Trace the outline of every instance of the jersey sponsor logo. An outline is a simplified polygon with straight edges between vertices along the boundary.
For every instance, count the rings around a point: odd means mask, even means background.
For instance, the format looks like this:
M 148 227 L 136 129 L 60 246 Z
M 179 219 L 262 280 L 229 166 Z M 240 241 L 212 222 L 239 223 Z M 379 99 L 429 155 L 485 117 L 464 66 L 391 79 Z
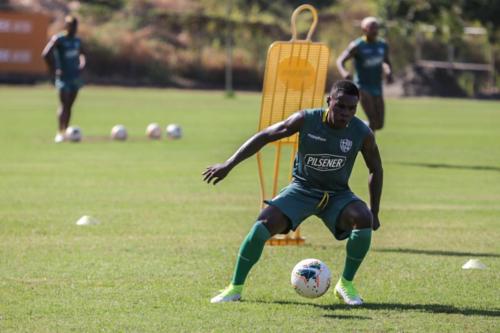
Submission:
M 352 141 L 348 139 L 345 138 L 340 140 L 340 148 L 342 152 L 346 153 L 351 149 L 352 145 Z
M 375 56 L 367 59 L 366 58 L 363 64 L 364 67 L 374 67 L 379 65 L 382 64 L 383 61 L 383 57 L 379 56 Z
M 309 133 L 306 135 L 312 139 L 323 142 L 326 142 L 327 141 L 326 138 L 320 137 L 321 136 L 314 135 L 310 133 Z
M 65 53 L 65 57 L 68 58 L 74 58 L 79 56 L 79 51 L 76 49 L 72 49 L 74 50 L 67 50 Z
M 341 169 L 345 165 L 346 157 L 342 156 L 327 154 L 306 154 L 305 157 L 305 166 L 321 172 L 328 171 L 333 171 Z

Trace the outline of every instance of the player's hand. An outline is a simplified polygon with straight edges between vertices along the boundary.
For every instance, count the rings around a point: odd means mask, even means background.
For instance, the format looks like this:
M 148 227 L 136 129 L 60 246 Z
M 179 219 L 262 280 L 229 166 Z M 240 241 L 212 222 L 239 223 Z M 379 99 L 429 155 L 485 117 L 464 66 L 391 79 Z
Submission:
M 378 229 L 379 229 L 380 225 L 380 221 L 378 215 L 379 214 L 376 214 L 372 213 L 373 217 L 372 229 L 375 231 Z
M 392 73 L 391 74 L 387 74 L 386 78 L 387 84 L 391 84 L 394 83 L 394 79 Z
M 201 174 L 204 176 L 203 181 L 207 182 L 209 185 L 212 181 L 214 186 L 215 185 L 220 181 L 224 179 L 230 171 L 232 169 L 225 163 L 220 163 L 222 164 L 217 164 L 207 167 L 205 171 Z

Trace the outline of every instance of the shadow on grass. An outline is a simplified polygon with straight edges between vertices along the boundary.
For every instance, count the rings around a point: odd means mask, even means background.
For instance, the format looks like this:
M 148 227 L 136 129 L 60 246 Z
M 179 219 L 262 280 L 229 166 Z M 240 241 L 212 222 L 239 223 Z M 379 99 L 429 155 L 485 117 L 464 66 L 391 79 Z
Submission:
M 411 304 L 389 303 L 367 303 L 362 306 L 362 308 L 373 310 L 386 310 L 409 311 L 415 311 L 439 314 L 458 314 L 468 316 L 475 316 L 496 317 L 500 317 L 500 309 L 491 309 L 459 308 L 451 305 L 441 304 Z M 330 307 L 333 310 L 340 307 L 335 305 Z
M 271 304 L 284 305 L 310 306 L 320 308 L 324 310 L 335 310 L 334 306 L 330 305 L 322 305 L 318 304 L 301 302 L 287 301 L 283 301 L 279 300 L 275 301 L 253 300 L 242 300 L 242 302 L 249 303 Z M 330 314 L 326 314 L 322 316 L 324 317 L 333 319 L 346 320 L 371 320 L 372 318 L 367 316 L 351 315 Z M 346 309 L 348 310 L 352 308 L 346 306 L 340 305 L 335 309 Z
M 441 169 L 439 168 L 450 169 L 472 170 L 481 171 L 493 171 L 500 172 L 500 167 L 491 166 L 473 165 L 458 165 L 439 163 L 425 163 L 405 162 L 393 162 L 393 164 L 422 167 Z
M 441 304 L 414 304 L 392 303 L 366 303 L 361 306 L 356 308 L 343 304 L 338 304 L 326 305 L 320 304 L 278 300 L 276 301 L 258 301 L 245 301 L 249 302 L 285 305 L 290 305 L 311 306 L 331 311 L 338 310 L 382 310 L 405 311 L 413 311 L 440 314 L 458 314 L 468 316 L 500 317 L 500 309 L 486 309 L 464 308 L 459 308 L 451 305 Z M 371 319 L 370 317 L 358 316 L 335 315 L 328 314 L 327 317 L 342 319 Z
M 463 252 L 448 251 L 436 250 L 428 250 L 410 249 L 402 248 L 388 249 L 386 248 L 378 249 L 375 248 L 370 251 L 380 252 L 397 253 L 420 254 L 426 255 L 445 256 L 469 257 L 489 257 L 496 258 L 500 257 L 500 254 L 490 253 L 485 253 Z

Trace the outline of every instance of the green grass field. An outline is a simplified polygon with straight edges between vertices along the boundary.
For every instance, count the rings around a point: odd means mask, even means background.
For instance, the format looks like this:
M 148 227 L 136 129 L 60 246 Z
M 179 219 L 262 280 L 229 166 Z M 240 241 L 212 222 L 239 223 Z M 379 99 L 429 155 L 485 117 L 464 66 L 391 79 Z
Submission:
M 249 278 L 242 303 L 213 305 L 208 300 L 229 281 L 239 244 L 258 214 L 259 194 L 255 159 L 240 164 L 227 179 L 215 187 L 202 183 L 200 174 L 207 165 L 225 160 L 256 129 L 261 96 L 256 93 L 238 93 L 235 99 L 225 99 L 222 92 L 85 87 L 75 105 L 73 123 L 83 128 L 84 142 L 54 145 L 56 92 L 49 87 L 21 88 L 0 88 L 0 332 L 304 332 L 369 332 L 500 332 L 500 103 L 469 100 L 431 99 L 400 99 L 387 101 L 387 128 L 377 136 L 384 163 L 385 181 L 381 210 L 382 228 L 374 234 L 372 249 L 357 276 L 357 285 L 368 304 L 355 310 L 337 303 L 331 290 L 317 301 L 299 297 L 288 283 L 292 267 L 302 258 L 317 257 L 331 268 L 335 282 L 342 270 L 345 244 L 334 240 L 317 218 L 308 219 L 302 229 L 308 243 L 300 247 L 267 247 Z M 154 142 L 144 139 L 144 129 L 149 122 L 180 123 L 185 131 L 183 140 Z M 367 200 L 367 171 L 360 157 L 351 179 L 351 189 Z M 127 142 L 111 142 L 106 138 L 112 126 L 121 123 L 128 127 L 130 138 Z M 469 258 L 478 258 L 489 267 L 485 270 L 466 271 L 460 268 Z M 81 227 L 74 224 L 81 215 L 91 215 L 101 221 L 100 225 Z

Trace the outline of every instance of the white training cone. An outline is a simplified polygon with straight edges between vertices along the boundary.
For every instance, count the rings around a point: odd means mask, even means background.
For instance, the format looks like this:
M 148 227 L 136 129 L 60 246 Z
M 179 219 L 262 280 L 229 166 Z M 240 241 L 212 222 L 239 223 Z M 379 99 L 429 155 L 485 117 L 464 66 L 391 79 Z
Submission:
M 76 225 L 82 226 L 89 225 L 94 225 L 99 224 L 99 221 L 96 219 L 92 217 L 85 215 L 84 214 L 76 223 Z
M 486 269 L 486 265 L 485 265 L 478 260 L 476 259 L 469 259 L 462 267 L 462 269 Z

